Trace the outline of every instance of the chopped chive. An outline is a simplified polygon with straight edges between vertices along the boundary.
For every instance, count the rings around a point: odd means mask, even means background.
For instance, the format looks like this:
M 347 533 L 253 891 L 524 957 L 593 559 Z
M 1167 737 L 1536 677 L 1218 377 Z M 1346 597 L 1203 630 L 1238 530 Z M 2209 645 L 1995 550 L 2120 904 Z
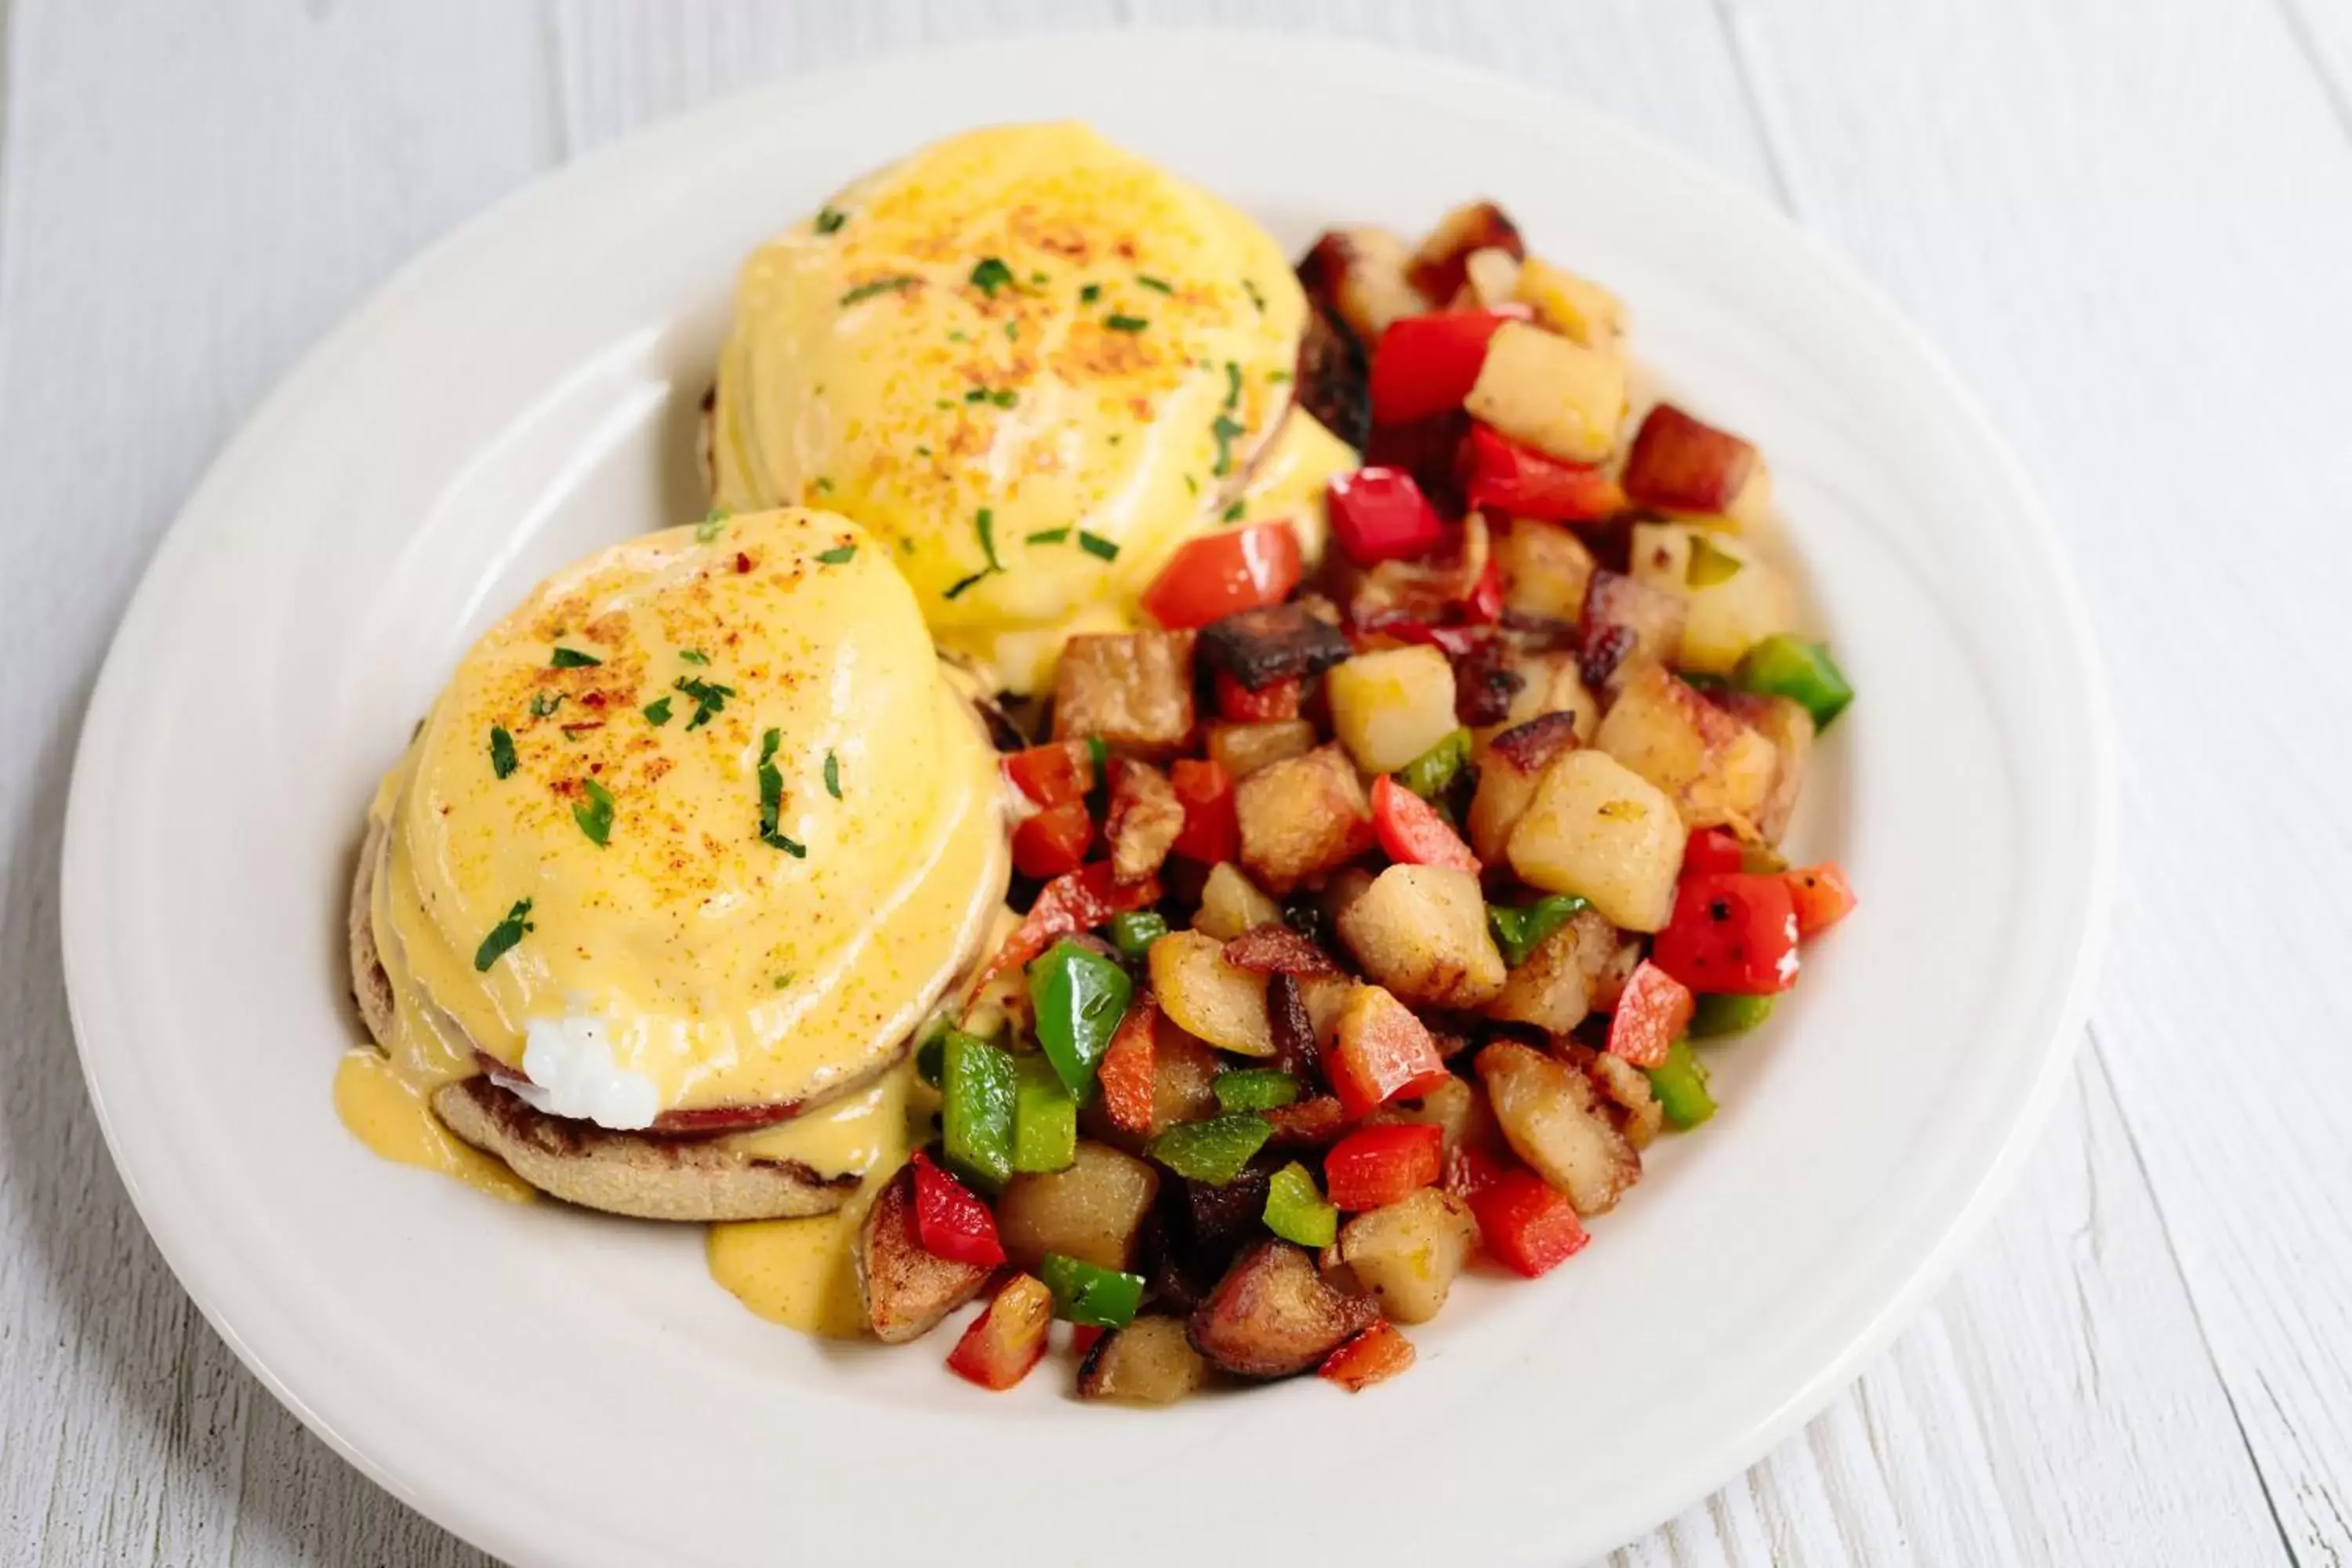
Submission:
M 845 307 L 881 293 L 907 289 L 919 281 L 912 275 L 895 275 L 867 282 L 852 289 L 841 296 L 838 305 Z
M 1217 443 L 1217 458 L 1212 473 L 1223 478 L 1231 471 L 1233 464 L 1232 447 L 1234 440 L 1245 433 L 1245 426 L 1225 415 L 1220 415 L 1210 428 Z
M 550 664 L 551 668 L 564 668 L 598 667 L 604 662 L 601 658 L 581 650 L 559 646 L 552 649 Z
M 950 331 L 947 335 L 950 342 L 961 343 L 967 343 L 971 341 L 969 334 L 959 329 Z
M 847 219 L 846 214 L 828 206 L 820 210 L 814 222 L 814 231 L 821 236 L 833 234 L 841 228 Z
M 777 974 L 773 978 L 774 988 L 780 990 L 786 988 L 795 976 L 796 971 L 787 971 Z
M 489 736 L 489 754 L 495 777 L 500 780 L 507 778 L 516 770 L 518 763 L 511 734 L 501 726 L 492 726 Z
M 604 786 L 593 779 L 583 779 L 581 784 L 588 798 L 587 804 L 574 806 L 573 816 L 585 836 L 601 847 L 608 845 L 614 810 L 614 798 Z
M 1080 303 L 1090 304 L 1095 302 L 1100 298 L 1101 287 L 1098 283 L 1088 283 L 1079 290 Z
M 478 945 L 474 960 L 476 970 L 484 973 L 503 955 L 519 943 L 524 935 L 536 928 L 528 919 L 533 901 L 527 898 L 517 901 Z
M 1253 279 L 1244 278 L 1243 287 L 1248 298 L 1258 311 L 1263 314 L 1266 307 L 1266 300 Z
M 709 662 L 709 656 L 700 650 L 693 649 L 680 649 L 677 656 L 681 661 L 695 666 L 707 666 Z
M 1199 487 L 1197 478 L 1188 473 L 1183 477 L 1190 494 L 1197 496 L 1199 492 Z
M 646 706 L 642 710 L 645 717 L 654 727 L 660 727 L 667 724 L 672 716 L 672 699 L 666 695 L 654 702 Z
M 529 710 L 533 718 L 543 719 L 553 714 L 565 700 L 564 694 L 540 691 L 534 695 Z
M 1017 341 L 1019 336 L 1019 330 L 1020 322 L 1016 320 L 1008 320 L 1004 324 L 1004 334 L 1009 341 Z
M 697 542 L 707 543 L 716 539 L 731 515 L 726 508 L 712 507 L 696 526 L 695 536 Z
M 1105 317 L 1103 324 L 1108 331 L 1133 334 L 1145 331 L 1149 325 L 1149 319 L 1115 312 Z
M 1135 280 L 1139 286 L 1164 294 L 1173 294 L 1172 287 L 1166 281 L 1155 276 L 1138 274 Z
M 674 682 L 674 689 L 693 700 L 697 705 L 696 711 L 685 727 L 689 731 L 701 727 L 723 710 L 726 700 L 737 693 L 731 687 L 694 678 L 681 678 Z
M 949 588 L 943 595 L 944 600 L 952 601 L 990 575 L 989 572 L 983 571 L 970 574 Z
M 1222 516 L 1222 521 L 1230 522 L 1238 521 L 1244 516 L 1246 510 L 1246 504 L 1244 500 L 1236 500 L 1227 507 Z
M 1293 378 L 1291 371 L 1281 369 L 1277 369 L 1268 373 L 1266 379 L 1269 384 L 1278 384 L 1289 383 Z
M 1003 568 L 996 552 L 993 536 L 993 519 L 992 509 L 982 506 L 975 514 L 974 524 L 984 556 L 991 570 L 1000 572 Z
M 987 257 L 977 263 L 970 275 L 969 282 L 992 299 L 999 288 L 1014 283 L 1013 274 L 1003 260 L 994 257 Z
M 773 761 L 781 743 L 781 730 L 772 728 L 764 731 L 757 768 L 760 795 L 760 841 L 800 858 L 805 858 L 806 847 L 780 832 L 782 778 Z
M 827 792 L 837 801 L 845 798 L 841 785 L 837 756 L 834 752 L 828 751 L 824 763 L 823 777 Z
M 1079 545 L 1088 552 L 1106 562 L 1115 561 L 1119 553 L 1119 546 L 1110 540 L 1086 531 L 1081 530 L 1078 534 Z
M 1041 269 L 1031 272 L 1029 282 L 1034 286 L 1042 287 L 1049 282 L 1049 275 L 1045 271 Z
M 856 547 L 853 544 L 845 544 L 819 552 L 815 558 L 821 564 L 845 564 L 855 557 Z
M 1051 544 L 1063 542 L 1069 537 L 1071 531 L 1068 526 L 1034 531 L 1025 538 L 1028 544 Z
M 1228 361 L 1225 364 L 1227 379 L 1227 392 L 1223 406 L 1229 414 L 1237 407 L 1243 390 L 1243 381 L 1241 369 L 1237 362 Z

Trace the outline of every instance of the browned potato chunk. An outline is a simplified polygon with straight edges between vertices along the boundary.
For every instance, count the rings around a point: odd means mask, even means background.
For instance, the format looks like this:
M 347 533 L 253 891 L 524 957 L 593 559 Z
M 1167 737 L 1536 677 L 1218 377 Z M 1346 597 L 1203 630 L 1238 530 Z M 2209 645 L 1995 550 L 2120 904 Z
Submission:
M 1566 336 L 1529 323 L 1507 321 L 1491 337 L 1480 372 L 1464 404 L 1469 413 L 1508 437 L 1563 461 L 1592 465 L 1609 458 L 1628 404 L 1626 364 L 1618 354 L 1591 350 Z
M 1159 1174 L 1150 1163 L 1097 1142 L 1080 1139 L 1073 1165 L 1052 1173 L 1014 1175 L 994 1203 L 1000 1237 L 1013 1265 L 1035 1273 L 1046 1252 L 1056 1252 L 1110 1269 L 1131 1269 L 1141 1224 L 1158 1193 Z
M 1221 862 L 1209 871 L 1192 928 L 1223 942 L 1229 941 L 1257 926 L 1281 921 L 1280 907 L 1248 880 L 1247 877 L 1230 862 Z
M 878 1193 L 861 1224 L 855 1258 L 856 1277 L 871 1330 L 885 1343 L 906 1342 L 927 1332 L 951 1311 L 978 1297 L 992 1274 L 990 1268 L 942 1259 L 922 1249 L 915 1229 L 912 1166 L 902 1168 Z
M 1496 202 L 1481 200 L 1457 206 L 1444 216 L 1417 248 L 1405 273 L 1421 295 L 1440 305 L 1453 300 L 1466 280 L 1469 257 L 1481 250 L 1493 249 L 1513 262 L 1525 255 L 1525 246 L 1517 228 Z
M 1508 860 L 1521 879 L 1546 891 L 1580 895 L 1612 923 L 1631 931 L 1654 931 L 1663 928 L 1671 913 L 1687 833 L 1670 796 L 1601 750 L 1577 750 L 1561 757 L 1545 773 L 1534 799 L 1508 834 Z
M 1370 773 L 1394 771 L 1424 753 L 1456 727 L 1455 676 L 1447 657 L 1435 647 L 1414 645 L 1357 655 L 1329 670 L 1325 679 L 1334 732 L 1361 770 Z
M 1507 1142 L 1521 1160 L 1570 1197 L 1580 1216 L 1606 1212 L 1640 1176 L 1640 1154 L 1601 1110 L 1592 1085 L 1583 1073 L 1530 1047 L 1511 1041 L 1496 1041 L 1481 1049 L 1475 1064 Z
M 1114 878 L 1122 882 L 1136 882 L 1157 873 L 1184 826 L 1185 810 L 1166 776 L 1148 763 L 1120 758 L 1112 764 L 1112 786 L 1104 832 L 1110 846 Z
M 1171 932 L 1153 943 L 1148 959 L 1152 985 L 1163 1014 L 1182 1029 L 1220 1049 L 1255 1057 L 1271 1056 L 1276 1051 L 1267 1007 L 1267 976 L 1234 967 L 1224 960 L 1221 941 L 1197 931 Z
M 1273 764 L 1238 782 L 1236 795 L 1243 862 L 1264 889 L 1279 897 L 1309 879 L 1334 869 L 1363 852 L 1372 839 L 1369 797 L 1347 752 L 1336 744 L 1327 744 L 1306 755 Z
M 1777 845 L 1784 835 L 1801 792 L 1810 752 L 1815 736 L 1815 725 L 1810 711 L 1791 700 L 1775 696 L 1732 694 L 1725 699 L 1727 710 L 1770 742 L 1776 752 L 1771 782 L 1753 820 L 1758 832 L 1766 843 Z
M 1628 1142 L 1638 1151 L 1648 1147 L 1663 1127 L 1664 1109 L 1654 1094 L 1646 1073 L 1615 1055 L 1598 1053 L 1587 1068 L 1598 1087 L 1622 1112 L 1620 1125 Z
M 1594 572 L 1588 587 L 1581 621 L 1580 653 L 1585 684 L 1598 690 L 1612 690 L 1626 677 L 1644 665 L 1672 662 L 1681 647 L 1687 613 L 1686 601 L 1680 595 L 1605 569 Z
M 1485 904 L 1477 878 L 1467 871 L 1433 865 L 1394 864 L 1381 873 L 1362 895 L 1351 902 L 1337 921 L 1339 933 L 1367 974 L 1402 1000 L 1415 1005 L 1465 1009 L 1480 1005 L 1500 992 L 1507 975 L 1503 959 L 1487 930 Z
M 1681 523 L 1642 523 L 1633 528 L 1630 563 L 1635 579 L 1682 595 L 1688 607 L 1675 667 L 1683 670 L 1729 676 L 1749 647 L 1769 636 L 1795 629 L 1798 618 L 1790 582 L 1748 544 L 1724 532 Z
M 1128 634 L 1093 634 L 1072 637 L 1064 648 L 1055 682 L 1054 734 L 1058 740 L 1098 736 L 1108 743 L 1148 755 L 1171 752 L 1184 744 L 1194 724 L 1192 632 L 1143 631 Z
M 1477 787 L 1465 821 L 1472 847 L 1483 863 L 1498 864 L 1506 858 L 1509 835 L 1534 799 L 1543 776 L 1555 761 L 1578 746 L 1577 717 L 1563 712 L 1538 718 L 1501 731 L 1488 744 L 1479 768 Z
M 1500 994 L 1486 1007 L 1487 1016 L 1530 1025 L 1557 1036 L 1569 1033 L 1590 1014 L 1596 978 L 1610 963 L 1620 946 L 1616 931 L 1604 917 L 1588 908 L 1535 947 L 1522 964 L 1511 971 Z
M 1566 713 L 1573 720 L 1579 742 L 1590 743 L 1601 712 L 1598 700 L 1583 682 L 1580 658 L 1567 650 L 1518 655 L 1513 664 L 1520 684 L 1507 710 L 1506 722 L 1514 725 L 1526 723 L 1549 714 Z
M 1406 278 L 1412 254 L 1399 237 L 1373 226 L 1326 231 L 1300 262 L 1297 270 L 1308 295 L 1330 307 L 1370 351 L 1381 331 L 1397 318 L 1427 310 L 1432 304 Z
M 1591 349 L 1617 353 L 1625 330 L 1624 306 L 1610 290 L 1579 275 L 1534 257 L 1523 258 L 1514 288 L 1517 299 L 1533 307 L 1540 321 Z
M 1454 1279 L 1470 1257 L 1478 1238 L 1478 1228 L 1464 1199 L 1430 1186 L 1400 1202 L 1354 1216 L 1341 1231 L 1338 1244 L 1339 1254 L 1360 1288 L 1379 1303 L 1384 1316 L 1406 1325 L 1430 1321 L 1442 1309 Z
M 1380 1318 L 1379 1308 L 1368 1299 L 1343 1294 L 1326 1283 L 1310 1254 L 1289 1243 L 1269 1238 L 1244 1251 L 1192 1313 L 1187 1325 L 1191 1344 L 1212 1363 L 1229 1372 L 1254 1378 L 1280 1378 L 1313 1369 L 1345 1340 Z
M 1364 1118 L 1367 1124 L 1414 1124 L 1436 1126 L 1442 1132 L 1444 1153 L 1449 1157 L 1465 1143 L 1475 1146 L 1488 1144 L 1496 1130 L 1482 1093 L 1461 1078 L 1450 1078 L 1417 1099 L 1392 1100 Z
M 1155 1316 L 1140 1318 L 1099 1338 L 1082 1361 L 1077 1385 L 1081 1399 L 1160 1405 L 1174 1403 L 1201 1387 L 1207 1375 L 1207 1363 L 1191 1345 L 1182 1319 Z
M 1689 829 L 1757 821 L 1771 788 L 1779 757 L 1772 743 L 1660 666 L 1649 665 L 1630 676 L 1596 731 L 1592 745 L 1669 794 Z
M 1306 754 L 1317 744 L 1313 722 L 1302 719 L 1248 723 L 1220 722 L 1208 725 L 1206 749 L 1210 759 L 1221 764 L 1237 781 L 1276 763 Z
M 1596 563 L 1591 551 L 1567 526 L 1515 519 L 1500 532 L 1495 543 L 1496 558 L 1503 579 L 1506 607 L 1519 613 L 1568 622 L 1578 621 Z

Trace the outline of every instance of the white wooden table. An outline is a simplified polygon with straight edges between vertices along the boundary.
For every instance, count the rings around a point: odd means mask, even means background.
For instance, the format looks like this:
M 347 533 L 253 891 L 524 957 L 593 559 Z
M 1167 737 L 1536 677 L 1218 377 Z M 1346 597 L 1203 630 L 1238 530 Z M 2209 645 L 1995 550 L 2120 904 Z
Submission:
M 1874 278 L 1958 365 L 2045 488 L 2088 594 L 2107 657 L 2123 741 L 2126 873 L 2110 960 L 2075 1080 L 2022 1186 L 1929 1312 L 1828 1412 L 1738 1483 L 1619 1555 L 1627 1563 L 2352 1564 L 2352 1007 L 2337 948 L 2352 938 L 2352 677 L 2340 646 L 2352 584 L 2352 8 L 2343 0 L 1348 0 L 1181 5 L 1171 0 L 867 0 L 799 4 L 436 0 L 18 0 L 0 14 L 0 1563 L 446 1563 L 482 1559 L 362 1480 L 257 1388 L 177 1289 L 124 1200 L 83 1096 L 64 1008 L 56 928 L 58 833 L 79 718 L 111 628 L 154 542 L 221 443 L 310 342 L 423 245 L 537 174 L 648 121 L 751 83 L 926 42 L 1045 25 L 1240 21 L 1357 34 L 1454 56 L 1595 102 L 1762 191 Z

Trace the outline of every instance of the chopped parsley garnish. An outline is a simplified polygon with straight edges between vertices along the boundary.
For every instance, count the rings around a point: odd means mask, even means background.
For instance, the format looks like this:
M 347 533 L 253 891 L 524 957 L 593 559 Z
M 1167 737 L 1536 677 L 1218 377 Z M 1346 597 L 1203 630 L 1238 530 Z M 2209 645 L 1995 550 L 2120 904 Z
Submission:
M 1277 369 L 1268 373 L 1266 379 L 1269 384 L 1286 384 L 1293 379 L 1291 371 Z
M 1033 286 L 1043 287 L 1050 281 L 1049 276 L 1045 270 L 1034 270 L 1030 276 L 1030 282 Z
M 1223 407 L 1228 412 L 1233 412 L 1238 405 L 1243 389 L 1243 380 L 1241 369 L 1237 362 L 1228 361 L 1225 365 L 1227 379 L 1227 393 Z
M 774 988 L 780 990 L 786 988 L 795 977 L 796 972 L 787 971 L 777 974 L 773 978 Z
M 828 206 L 821 209 L 813 225 L 814 232 L 819 235 L 830 235 L 840 229 L 847 220 L 847 214 Z
M 646 706 L 642 710 L 646 720 L 655 727 L 666 725 L 672 716 L 672 699 L 667 695 Z
M 685 727 L 689 731 L 700 727 L 723 710 L 726 700 L 736 694 L 734 689 L 722 684 L 704 680 L 699 678 L 681 678 L 674 682 L 674 689 L 693 700 L 697 705 L 695 712 Z
M 593 779 L 582 779 L 582 786 L 587 797 L 586 804 L 573 806 L 574 819 L 587 837 L 601 847 L 608 845 L 614 817 L 614 797 L 606 788 Z
M 798 858 L 805 858 L 806 847 L 780 832 L 782 784 L 781 773 L 773 761 L 781 743 L 781 730 L 771 728 L 764 732 L 757 769 L 760 795 L 760 839 L 763 843 Z
M 695 649 L 680 649 L 677 656 L 681 661 L 695 666 L 707 666 L 709 661 L 707 653 Z
M 603 661 L 600 658 L 577 649 L 558 646 L 552 649 L 550 664 L 551 668 L 561 668 L 600 667 Z
M 844 544 L 817 553 L 815 559 L 822 564 L 844 564 L 853 559 L 856 551 L 856 544 Z
M 1078 296 L 1081 303 L 1089 304 L 1096 302 L 1099 299 L 1102 287 L 1097 283 L 1088 283 L 1082 287 Z
M 1263 314 L 1266 306 L 1266 302 L 1262 293 L 1253 279 L 1244 278 L 1243 287 L 1247 296 L 1259 312 Z
M 824 782 L 828 792 L 836 801 L 844 799 L 840 779 L 837 757 L 834 752 L 828 750 L 823 770 Z
M 919 444 L 914 448 L 916 455 L 928 459 L 932 457 L 931 448 L 927 445 Z
M 1245 426 L 1225 415 L 1220 415 L 1210 427 L 1217 444 L 1217 457 L 1213 473 L 1223 478 L 1232 470 L 1232 442 L 1245 433 Z
M 1013 274 L 1002 259 L 994 257 L 986 257 L 977 263 L 970 275 L 970 283 L 992 299 L 999 289 L 1014 283 Z
M 1063 542 L 1069 537 L 1071 530 L 1066 526 L 1033 532 L 1025 537 L 1028 544 L 1051 544 Z
M 935 401 L 935 409 L 941 411 L 950 411 L 954 405 L 949 399 L 940 399 Z
M 714 506 L 696 526 L 695 539 L 698 542 L 707 543 L 715 540 L 722 530 L 730 514 L 727 509 Z
M 1018 341 L 1020 322 L 1016 320 L 1008 320 L 1004 324 L 1004 334 L 1009 341 Z
M 1183 477 L 1190 493 L 1196 495 L 1200 492 L 1197 478 L 1188 473 Z
M 1139 333 L 1149 327 L 1149 319 L 1114 312 L 1104 319 L 1104 325 L 1108 331 L 1127 333 Z
M 1239 521 L 1245 512 L 1246 505 L 1244 500 L 1236 500 L 1226 508 L 1222 517 L 1222 521 L 1230 522 Z
M 950 342 L 961 343 L 967 343 L 971 341 L 969 334 L 959 329 L 950 331 L 947 335 Z
M 1154 290 L 1164 295 L 1173 293 L 1172 287 L 1166 281 L 1155 276 L 1138 274 L 1135 280 L 1141 287 Z
M 814 482 L 814 488 L 820 493 L 830 494 L 835 489 L 834 481 L 828 477 L 821 476 Z
M 543 691 L 535 694 L 530 706 L 530 712 L 533 718 L 544 719 L 553 714 L 565 700 L 564 694 Z
M 1088 552 L 1106 562 L 1115 561 L 1119 553 L 1119 547 L 1116 542 L 1089 531 L 1081 530 L 1078 534 L 1079 545 Z
M 967 404 L 991 403 L 1001 408 L 1010 408 L 1017 403 L 1017 393 L 1012 388 L 991 389 L 984 386 L 974 386 L 967 390 L 964 400 Z
M 1003 571 L 1003 566 L 996 551 L 993 536 L 993 516 L 992 508 L 982 507 L 976 513 L 974 522 L 976 532 L 989 567 L 992 571 Z
M 873 280 L 851 289 L 840 297 L 839 305 L 845 307 L 878 294 L 907 289 L 915 285 L 918 279 L 911 275 L 896 275 Z
M 515 902 L 502 920 L 494 927 L 478 946 L 474 958 L 477 972 L 485 973 L 503 955 L 518 944 L 525 934 L 536 928 L 528 919 L 532 907 L 532 900 L 527 898 Z
M 495 777 L 502 781 L 514 773 L 519 764 L 511 735 L 507 730 L 499 726 L 492 726 L 489 736 L 489 755 Z
M 944 600 L 951 602 L 992 574 L 989 571 L 984 570 L 969 575 L 948 588 L 943 595 Z

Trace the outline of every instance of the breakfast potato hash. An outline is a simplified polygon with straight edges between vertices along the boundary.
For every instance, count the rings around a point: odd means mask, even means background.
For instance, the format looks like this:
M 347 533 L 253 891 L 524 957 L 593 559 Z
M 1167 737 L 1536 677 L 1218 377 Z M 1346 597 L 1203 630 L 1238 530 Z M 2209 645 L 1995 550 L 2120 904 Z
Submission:
M 948 1365 L 983 1387 L 1009 1387 L 1041 1360 L 1055 1317 L 1078 1326 L 1080 1396 L 1164 1405 L 1221 1375 L 1264 1380 L 1314 1371 L 1352 1391 L 1407 1369 L 1414 1352 L 1397 1327 L 1430 1321 L 1476 1258 L 1530 1279 L 1561 1266 L 1642 1174 L 1644 1148 L 1713 1114 L 1702 1045 L 1754 1027 L 1799 977 L 1801 948 L 1854 904 L 1836 864 L 1791 867 L 1779 852 L 1814 739 L 1853 696 L 1826 648 L 1801 635 L 1790 585 L 1751 542 L 1768 506 L 1769 471 L 1751 445 L 1668 403 L 1630 419 L 1624 310 L 1601 286 L 1528 253 L 1507 216 L 1482 203 L 1454 212 L 1416 248 L 1372 229 L 1326 234 L 1299 268 L 1320 321 L 1298 395 L 1327 426 L 1362 436 L 1368 464 L 1329 485 L 1330 560 L 1311 582 L 1286 524 L 1241 525 L 1186 545 L 1148 594 L 1157 628 L 1075 638 L 1058 667 L 1048 735 L 1003 759 L 1020 812 L 1012 847 L 1027 907 L 962 1013 L 939 1021 L 918 1057 L 940 1100 L 936 1139 L 871 1212 L 859 1253 L 873 1328 L 894 1340 L 986 1293 Z

